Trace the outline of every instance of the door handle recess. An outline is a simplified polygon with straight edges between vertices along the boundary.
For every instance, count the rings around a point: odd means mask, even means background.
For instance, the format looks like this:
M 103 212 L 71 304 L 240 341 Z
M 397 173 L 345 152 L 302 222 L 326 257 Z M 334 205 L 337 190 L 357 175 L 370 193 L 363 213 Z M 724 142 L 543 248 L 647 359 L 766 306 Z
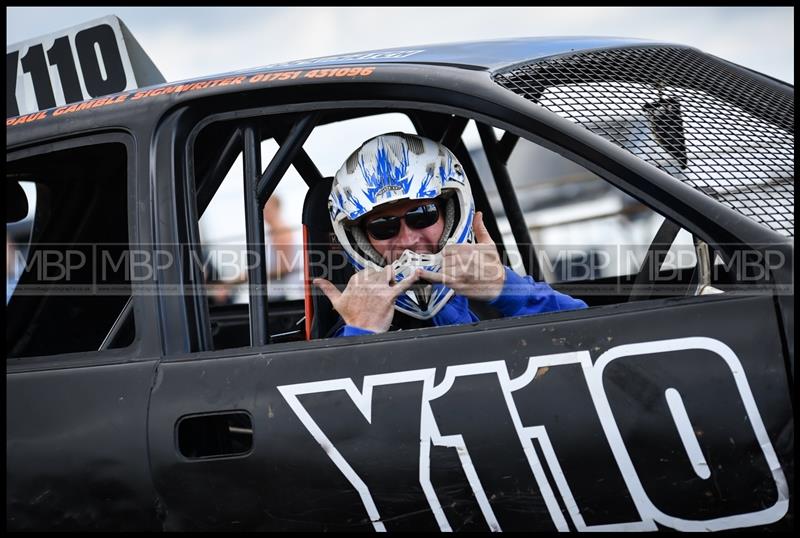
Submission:
M 176 434 L 178 449 L 183 456 L 189 459 L 212 458 L 240 456 L 247 454 L 251 451 L 253 442 L 253 434 L 252 421 L 250 414 L 244 411 L 231 411 L 181 417 L 176 424 Z

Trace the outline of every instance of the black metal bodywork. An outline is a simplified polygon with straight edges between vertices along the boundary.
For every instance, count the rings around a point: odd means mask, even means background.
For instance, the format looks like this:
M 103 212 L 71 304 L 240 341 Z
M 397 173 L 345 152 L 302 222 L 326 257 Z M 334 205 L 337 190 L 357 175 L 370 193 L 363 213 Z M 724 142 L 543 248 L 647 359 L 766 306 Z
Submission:
M 593 309 L 365 337 L 270 343 L 272 316 L 264 295 L 251 295 L 250 347 L 215 351 L 202 281 L 191 264 L 177 263 L 133 284 L 134 343 L 123 350 L 8 359 L 7 366 L 7 529 L 285 530 L 718 530 L 750 527 L 793 530 L 793 294 L 742 293 L 623 302 Z M 300 147 L 315 124 L 386 109 L 406 111 L 420 133 L 457 142 L 466 117 L 477 121 L 497 181 L 516 137 L 524 137 L 577 162 L 697 236 L 722 255 L 736 247 L 778 249 L 790 262 L 770 278 L 791 287 L 793 243 L 686 185 L 621 148 L 494 83 L 490 70 L 436 62 L 361 62 L 375 70 L 363 78 L 301 78 L 205 88 L 127 102 L 7 127 L 9 161 L 83 136 L 122 133 L 131 138 L 130 243 L 170 251 L 181 261 L 198 241 L 196 220 L 211 197 L 203 190 L 236 154 L 222 148 L 241 144 L 253 206 L 248 208 L 248 243 L 264 242 L 260 207 L 291 162 L 309 182 L 322 177 Z M 179 426 L 192 418 L 217 438 L 207 455 L 186 455 Z M 689 417 L 708 469 L 691 460 L 672 403 L 678 398 Z M 501 189 L 514 236 L 520 244 L 527 229 L 509 182 Z M 267 135 L 280 141 L 281 149 L 265 171 L 253 149 Z M 245 121 L 243 125 L 207 141 L 200 134 L 207 125 Z M 200 145 L 217 148 L 217 163 L 205 162 Z M 183 291 L 167 293 L 136 293 L 139 286 Z M 265 273 L 252 271 L 251 284 L 264 285 Z M 489 125 L 506 130 L 507 137 L 496 141 Z M 249 444 L 229 434 L 250 429 Z M 497 224 L 490 215 L 488 229 L 497 237 Z M 525 265 L 528 274 L 539 275 L 536 265 Z M 267 126 L 259 117 L 281 118 Z M 289 69 L 308 73 L 314 66 Z

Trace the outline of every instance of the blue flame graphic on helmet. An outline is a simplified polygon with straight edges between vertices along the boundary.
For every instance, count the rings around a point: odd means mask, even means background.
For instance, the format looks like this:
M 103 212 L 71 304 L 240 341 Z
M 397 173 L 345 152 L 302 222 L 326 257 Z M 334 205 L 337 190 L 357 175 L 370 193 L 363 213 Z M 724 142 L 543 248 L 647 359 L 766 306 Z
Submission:
M 464 183 L 463 177 L 459 170 L 454 169 L 452 156 L 448 155 L 447 159 L 446 168 L 443 162 L 439 167 L 439 174 L 443 185 L 450 179 L 452 179 L 463 185 Z
M 430 182 L 434 175 L 433 169 L 428 169 L 426 176 L 422 181 L 419 189 L 416 195 L 417 198 L 431 198 L 435 197 L 438 193 L 437 191 L 432 189 L 428 189 Z
M 405 144 L 402 145 L 403 153 L 400 162 L 396 165 L 392 163 L 383 141 L 379 139 L 376 155 L 376 164 L 374 169 L 369 169 L 366 165 L 362 155 L 359 164 L 363 177 L 369 189 L 362 191 L 370 202 L 375 203 L 378 197 L 383 194 L 395 190 L 402 190 L 402 194 L 408 194 L 413 178 L 407 178 L 409 163 L 408 149 Z
M 428 304 L 431 305 L 435 304 L 442 297 L 449 293 L 450 288 L 441 284 L 435 284 Z M 396 304 L 408 310 L 415 310 L 416 305 L 407 295 L 400 295 L 395 301 Z
M 346 200 L 341 192 L 336 192 L 332 195 L 334 199 L 329 207 L 332 221 L 336 221 L 336 216 L 341 212 L 345 213 L 349 219 L 354 220 L 361 215 L 367 212 L 367 210 L 359 200 L 348 190 L 345 192 Z M 351 211 L 348 211 L 344 204 L 348 204 L 355 208 Z
M 415 305 L 414 304 L 407 296 L 403 295 L 402 295 L 397 298 L 395 302 L 399 305 L 407 309 L 413 309 Z
M 341 192 L 335 192 L 335 204 L 332 204 L 330 208 L 331 212 L 331 217 L 333 223 L 336 219 L 336 215 L 341 212 L 344 212 L 344 200 Z
M 474 215 L 474 203 L 471 203 L 467 218 L 465 224 L 464 229 L 461 235 L 457 240 L 458 245 L 462 243 L 472 231 L 472 226 Z
M 366 213 L 367 209 L 361 204 L 359 200 L 352 195 L 352 193 L 348 193 L 348 201 L 356 208 L 349 213 L 348 217 L 350 220 L 354 220 L 358 217 Z

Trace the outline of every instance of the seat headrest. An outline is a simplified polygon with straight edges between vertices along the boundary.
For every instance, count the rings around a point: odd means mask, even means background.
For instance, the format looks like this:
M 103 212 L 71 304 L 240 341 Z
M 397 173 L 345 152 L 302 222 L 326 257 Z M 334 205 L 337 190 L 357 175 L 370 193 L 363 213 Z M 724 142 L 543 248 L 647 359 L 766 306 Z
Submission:
M 333 231 L 328 210 L 328 198 L 330 194 L 333 178 L 328 177 L 312 185 L 307 192 L 303 208 L 302 221 L 305 231 L 305 263 L 308 272 L 309 282 L 315 278 L 320 277 L 327 279 L 342 290 L 354 272 L 347 258 L 345 251 L 338 242 Z M 307 311 L 306 316 L 312 315 L 310 339 L 324 338 L 340 318 L 325 295 L 318 289 L 310 289 L 307 297 L 313 308 L 313 315 Z

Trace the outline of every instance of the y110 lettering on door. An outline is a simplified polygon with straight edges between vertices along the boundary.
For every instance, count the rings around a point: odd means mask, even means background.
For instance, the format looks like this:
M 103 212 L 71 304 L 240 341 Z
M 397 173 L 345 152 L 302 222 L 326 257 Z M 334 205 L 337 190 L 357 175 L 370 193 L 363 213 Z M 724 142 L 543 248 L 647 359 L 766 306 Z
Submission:
M 390 530 L 395 499 L 419 497 L 406 506 L 427 510 L 443 532 L 460 526 L 443 504 L 432 480 L 432 451 L 454 450 L 481 514 L 489 530 L 570 530 L 567 515 L 576 531 L 657 530 L 657 524 L 683 531 L 716 530 L 772 524 L 784 517 L 788 509 L 788 486 L 738 357 L 726 344 L 712 338 L 690 337 L 617 346 L 601 354 L 593 364 L 588 350 L 530 357 L 526 372 L 511 380 L 504 360 L 449 366 L 440 384 L 434 385 L 435 368 L 366 376 L 361 391 L 350 378 L 278 386 L 280 392 L 298 418 L 357 492 L 376 532 Z M 330 413 L 342 413 L 347 406 L 356 408 L 372 433 L 400 436 L 386 443 L 387 453 L 380 455 L 386 466 L 403 467 L 391 447 L 405 447 L 419 474 L 390 481 L 393 487 L 404 489 L 386 497 L 386 476 L 376 483 L 375 462 L 362 461 L 371 454 L 338 446 Z M 647 417 L 677 451 L 630 442 L 638 421 L 624 419 L 632 395 L 661 413 Z M 690 352 L 699 378 L 704 370 L 715 371 L 714 418 L 701 410 L 708 404 L 697 379 L 682 382 L 670 374 L 680 355 Z M 750 447 L 747 458 L 769 486 L 769 503 L 751 499 L 755 492 L 737 490 L 736 446 Z M 517 490 L 538 493 L 526 496 L 534 516 L 527 518 L 496 500 L 512 475 Z M 663 479 L 665 473 L 679 474 L 700 485 L 681 491 L 682 506 L 700 507 L 690 512 L 675 506 L 675 494 Z M 617 385 L 622 371 L 639 375 L 629 393 Z M 558 379 L 571 381 L 570 391 L 546 389 Z M 710 497 L 745 498 L 740 504 L 720 501 Z M 396 416 L 398 406 L 409 411 L 407 422 Z M 703 448 L 724 443 L 728 452 Z M 314 405 L 313 398 L 328 397 L 325 405 Z M 391 428 L 384 424 L 391 408 Z M 597 494 L 602 487 L 609 488 L 609 495 Z M 655 369 L 659 375 L 648 376 L 647 368 Z M 570 441 L 581 441 L 579 450 Z

